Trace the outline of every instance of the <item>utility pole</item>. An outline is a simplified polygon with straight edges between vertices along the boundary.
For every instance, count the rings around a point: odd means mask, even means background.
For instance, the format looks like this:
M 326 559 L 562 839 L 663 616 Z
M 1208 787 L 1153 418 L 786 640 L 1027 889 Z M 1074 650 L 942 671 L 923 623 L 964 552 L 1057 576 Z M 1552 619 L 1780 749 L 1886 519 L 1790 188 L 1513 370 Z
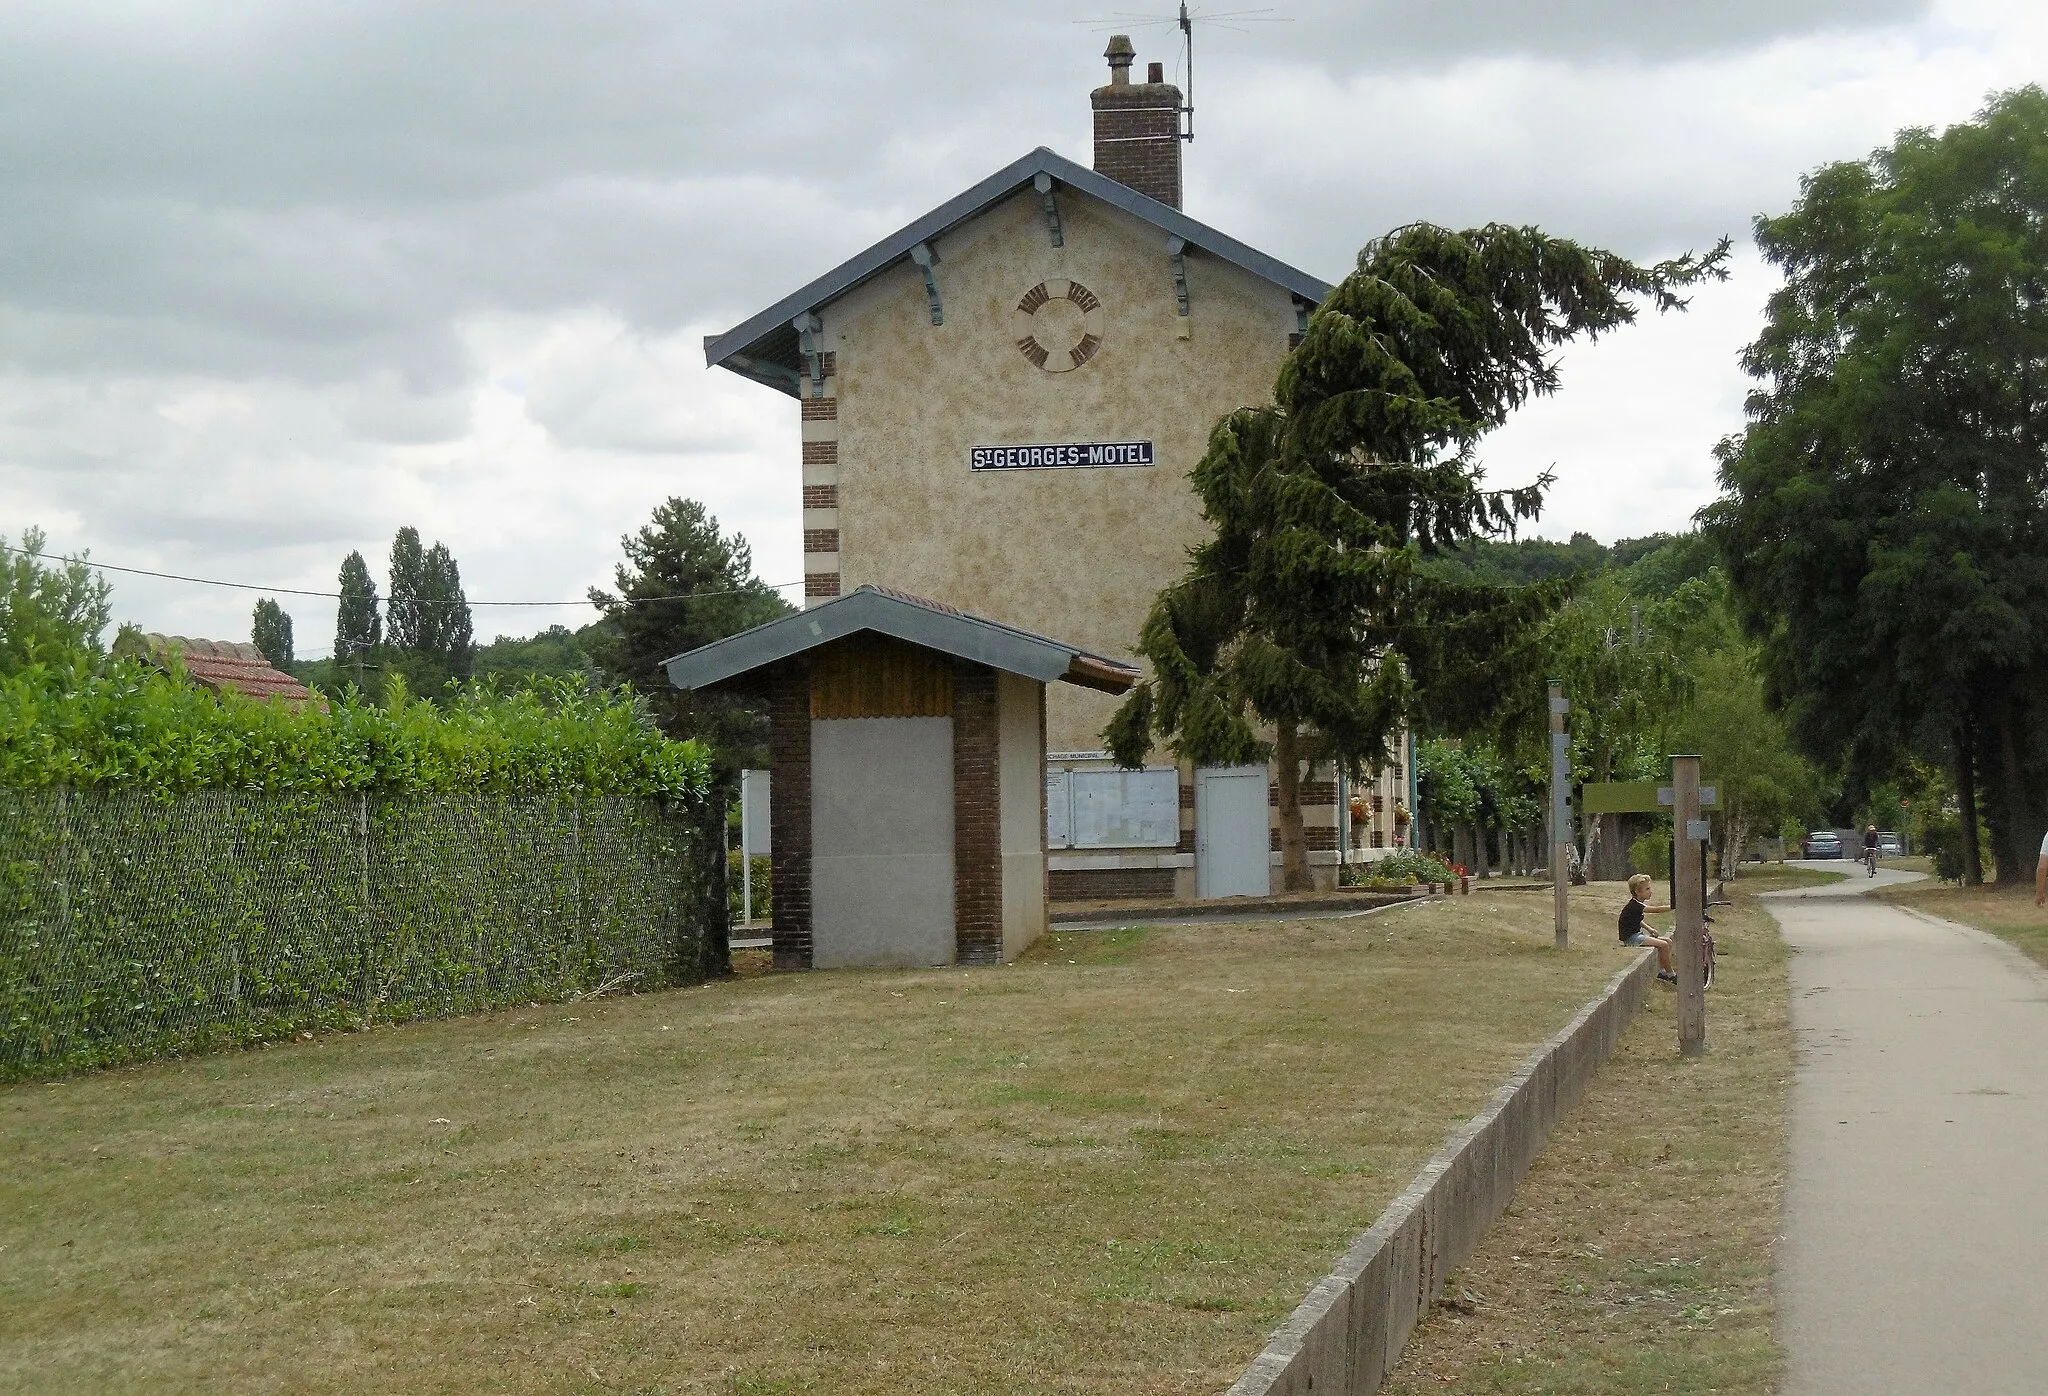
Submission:
M 1670 758 L 1674 830 L 1673 908 L 1676 915 L 1675 960 L 1679 1049 L 1683 1057 L 1699 1057 L 1706 1051 L 1706 1015 L 1703 963 L 1704 865 L 1699 853 L 1708 833 L 1708 822 L 1701 817 L 1700 756 L 1676 754 Z
M 1572 837 L 1568 796 L 1570 783 L 1569 738 L 1565 729 L 1565 717 L 1570 707 L 1560 681 L 1551 680 L 1547 683 L 1551 759 L 1552 843 L 1550 857 L 1553 884 L 1555 945 L 1560 949 L 1567 948 L 1569 932 L 1568 899 L 1569 880 L 1568 861 Z

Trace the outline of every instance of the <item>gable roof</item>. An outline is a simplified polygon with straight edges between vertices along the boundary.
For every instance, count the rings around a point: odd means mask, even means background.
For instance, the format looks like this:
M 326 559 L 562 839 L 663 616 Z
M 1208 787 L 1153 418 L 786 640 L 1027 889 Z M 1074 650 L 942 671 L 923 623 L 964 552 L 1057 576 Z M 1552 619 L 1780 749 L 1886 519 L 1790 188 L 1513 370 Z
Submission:
M 197 685 L 214 692 L 233 691 L 260 700 L 275 696 L 297 704 L 315 699 L 310 690 L 296 679 L 275 669 L 254 645 L 149 633 L 143 636 L 143 652 L 139 657 L 169 673 L 174 655 L 182 664 L 185 676 Z
M 1139 669 L 1027 631 L 968 614 L 950 606 L 894 590 L 865 585 L 854 592 L 669 659 L 663 664 L 674 686 L 691 691 L 715 686 L 859 632 L 872 632 L 1042 682 L 1063 681 L 1114 694 L 1126 692 L 1141 676 Z
M 1331 285 L 1211 228 L 1171 207 L 1041 146 L 724 334 L 705 338 L 707 365 L 721 366 L 796 396 L 802 361 L 793 320 L 840 297 L 908 257 L 914 247 L 938 237 L 1028 185 L 1041 174 L 1109 204 L 1187 243 L 1279 286 L 1313 306 L 1331 292 Z

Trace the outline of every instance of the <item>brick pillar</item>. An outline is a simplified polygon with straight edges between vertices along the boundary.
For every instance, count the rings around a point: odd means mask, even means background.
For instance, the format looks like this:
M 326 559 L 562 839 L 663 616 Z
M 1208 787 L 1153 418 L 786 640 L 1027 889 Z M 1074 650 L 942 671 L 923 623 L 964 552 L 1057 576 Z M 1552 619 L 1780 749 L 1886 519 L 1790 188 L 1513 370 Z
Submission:
M 812 799 L 810 674 L 807 665 L 793 661 L 779 666 L 769 678 L 770 718 L 773 964 L 778 969 L 810 969 L 813 963 L 812 906 Z
M 955 669 L 953 701 L 953 742 L 956 956 L 960 964 L 999 964 L 1002 959 L 1002 894 L 997 677 L 993 669 L 961 662 Z

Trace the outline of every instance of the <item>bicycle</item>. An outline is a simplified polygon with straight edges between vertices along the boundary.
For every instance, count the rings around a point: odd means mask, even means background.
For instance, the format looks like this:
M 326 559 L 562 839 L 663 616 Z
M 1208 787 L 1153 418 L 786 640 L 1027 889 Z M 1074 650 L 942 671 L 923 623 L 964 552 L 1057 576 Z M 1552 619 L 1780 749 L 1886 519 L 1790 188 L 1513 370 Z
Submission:
M 1866 866 L 1868 877 L 1874 879 L 1878 868 L 1878 849 L 1873 846 L 1864 850 L 1863 860 Z

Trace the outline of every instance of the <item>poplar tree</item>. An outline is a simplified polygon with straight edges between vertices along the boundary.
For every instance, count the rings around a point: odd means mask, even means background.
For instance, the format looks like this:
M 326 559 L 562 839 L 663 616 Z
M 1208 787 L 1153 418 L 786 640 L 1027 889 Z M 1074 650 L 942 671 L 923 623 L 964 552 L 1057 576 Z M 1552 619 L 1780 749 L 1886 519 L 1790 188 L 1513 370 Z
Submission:
M 382 637 L 377 592 L 362 554 L 352 550 L 340 567 L 338 588 L 340 593 L 333 652 L 336 662 L 362 659 L 377 648 Z
M 474 654 L 473 619 L 463 590 L 458 566 L 447 548 L 437 541 L 428 551 L 423 562 L 427 591 L 423 603 L 431 653 L 446 661 L 454 676 L 466 678 L 470 675 Z
M 1140 766 L 1157 739 L 1178 757 L 1206 765 L 1274 760 L 1286 887 L 1310 885 L 1299 798 L 1303 763 L 1332 760 L 1357 777 L 1386 760 L 1403 724 L 1470 730 L 1497 726 L 1509 705 L 1537 691 L 1535 625 L 1562 596 L 1560 586 L 1511 587 L 1458 580 L 1418 567 L 1423 558 L 1512 530 L 1537 514 L 1548 475 L 1526 488 L 1487 490 L 1474 448 L 1528 398 L 1557 390 L 1556 346 L 1632 323 L 1640 300 L 1666 311 L 1683 307 L 1679 289 L 1725 272 L 1727 246 L 1647 267 L 1528 228 L 1494 224 L 1461 232 L 1415 223 L 1366 245 L 1351 273 L 1312 314 L 1301 344 L 1284 360 L 1271 406 L 1239 409 L 1219 421 L 1192 479 L 1214 534 L 1192 550 L 1188 573 L 1160 594 L 1141 632 L 1139 649 L 1151 669 L 1104 730 L 1104 743 L 1124 767 Z
M 426 557 L 417 528 L 406 526 L 399 529 L 393 540 L 389 556 L 387 601 L 385 610 L 387 638 L 391 646 L 402 651 L 418 654 L 434 654 L 430 601 L 432 582 L 427 570 Z
M 291 618 L 274 599 L 265 597 L 256 601 L 252 618 L 252 642 L 274 668 L 288 670 L 294 659 L 293 631 Z

